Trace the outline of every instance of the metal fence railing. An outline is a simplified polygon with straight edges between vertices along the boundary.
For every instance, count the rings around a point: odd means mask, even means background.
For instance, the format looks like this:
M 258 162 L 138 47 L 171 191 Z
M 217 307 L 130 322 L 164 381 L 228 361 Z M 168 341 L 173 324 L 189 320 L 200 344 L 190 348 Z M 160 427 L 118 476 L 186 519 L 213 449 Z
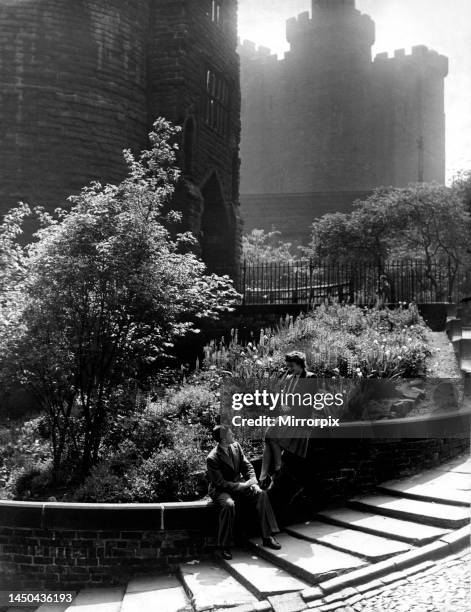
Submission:
M 428 262 L 416 260 L 398 261 L 390 261 L 379 265 L 371 263 L 355 262 L 340 264 L 311 260 L 284 262 L 258 263 L 243 262 L 237 269 L 227 270 L 215 270 L 219 273 L 228 273 L 235 278 L 236 287 L 242 296 L 242 303 L 247 305 L 268 304 L 304 304 L 315 305 L 327 301 L 347 302 L 365 306 L 374 305 L 379 300 L 390 303 L 407 302 L 427 303 L 440 302 L 455 302 L 471 295 L 471 270 L 459 266 L 455 266 L 450 262 Z

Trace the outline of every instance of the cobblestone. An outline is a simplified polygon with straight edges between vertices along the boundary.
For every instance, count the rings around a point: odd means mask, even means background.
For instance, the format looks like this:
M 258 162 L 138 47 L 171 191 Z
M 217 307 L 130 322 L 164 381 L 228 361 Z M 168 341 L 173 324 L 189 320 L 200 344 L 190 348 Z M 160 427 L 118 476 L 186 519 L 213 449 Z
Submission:
M 352 607 L 357 612 L 469 612 L 471 608 L 471 550 L 464 553 L 438 561 L 435 566 L 422 573 L 409 576 L 407 582 L 400 580 L 396 583 L 389 583 L 385 588 L 364 593 L 362 599 Z

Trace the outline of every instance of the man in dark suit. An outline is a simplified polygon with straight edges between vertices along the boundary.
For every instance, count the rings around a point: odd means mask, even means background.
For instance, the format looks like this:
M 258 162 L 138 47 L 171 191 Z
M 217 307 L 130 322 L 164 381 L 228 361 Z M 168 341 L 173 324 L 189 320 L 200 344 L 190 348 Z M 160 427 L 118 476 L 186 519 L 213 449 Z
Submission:
M 222 425 L 214 427 L 213 436 L 218 445 L 207 456 L 207 471 L 209 482 L 209 494 L 219 509 L 218 546 L 222 548 L 222 555 L 224 559 L 232 559 L 232 554 L 230 549 L 233 544 L 233 535 L 236 507 L 236 503 L 247 503 L 253 506 L 257 514 L 263 545 L 273 549 L 278 550 L 282 547 L 272 535 L 279 530 L 271 504 L 266 492 L 261 490 L 258 485 L 253 466 L 246 457 L 239 443 L 234 441 L 233 433 L 230 428 Z

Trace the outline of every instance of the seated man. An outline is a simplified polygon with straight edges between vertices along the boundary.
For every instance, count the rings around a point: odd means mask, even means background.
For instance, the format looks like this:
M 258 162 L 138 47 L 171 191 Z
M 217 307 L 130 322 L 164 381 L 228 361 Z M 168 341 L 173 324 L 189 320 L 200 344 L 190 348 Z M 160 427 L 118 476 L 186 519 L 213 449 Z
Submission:
M 256 511 L 262 538 L 263 545 L 276 550 L 282 547 L 272 535 L 279 530 L 273 510 L 266 492 L 261 490 L 257 483 L 254 468 L 245 456 L 240 444 L 234 441 L 233 432 L 227 427 L 222 425 L 214 427 L 213 436 L 218 445 L 207 456 L 207 472 L 210 483 L 209 488 L 209 495 L 219 508 L 218 546 L 222 548 L 222 555 L 224 559 L 232 559 L 232 554 L 230 548 L 233 544 L 233 535 L 235 515 L 235 502 L 251 503 Z

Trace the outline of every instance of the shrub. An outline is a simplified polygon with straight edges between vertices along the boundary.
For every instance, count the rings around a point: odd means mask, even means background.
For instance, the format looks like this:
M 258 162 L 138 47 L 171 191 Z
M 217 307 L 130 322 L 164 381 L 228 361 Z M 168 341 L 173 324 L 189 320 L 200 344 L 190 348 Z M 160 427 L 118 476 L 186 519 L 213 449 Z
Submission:
M 132 468 L 127 474 L 127 484 L 130 494 L 135 501 L 177 501 L 197 498 L 200 492 L 201 473 L 205 468 L 205 452 L 202 447 L 208 438 L 202 427 L 194 425 L 190 427 L 180 422 L 175 422 L 173 430 L 173 441 L 172 446 L 156 450 L 150 457 Z
M 125 448 L 96 466 L 74 494 L 72 500 L 82 502 L 156 502 L 188 500 L 198 498 L 207 491 L 203 476 L 209 434 L 199 425 L 189 425 L 175 420 L 168 429 L 168 446 L 155 444 L 137 457 L 129 453 L 129 447 Z M 137 445 L 136 439 L 133 443 Z
M 178 417 L 189 423 L 198 423 L 210 431 L 216 425 L 219 414 L 218 395 L 214 392 L 209 390 L 206 386 L 193 384 L 187 384 L 180 389 L 170 400 L 170 404 L 175 410 Z
M 115 467 L 112 462 L 104 462 L 93 467 L 90 474 L 84 482 L 75 492 L 70 499 L 77 502 L 103 503 L 130 502 L 134 501 L 131 496 L 128 489 L 125 485 L 125 481 L 123 477 L 118 475 L 114 472 Z
M 47 490 L 51 488 L 54 482 L 51 462 L 38 462 L 36 463 L 29 463 L 21 467 L 15 468 L 12 472 L 9 482 L 7 486 L 7 490 L 14 499 L 42 499 L 47 496 Z

